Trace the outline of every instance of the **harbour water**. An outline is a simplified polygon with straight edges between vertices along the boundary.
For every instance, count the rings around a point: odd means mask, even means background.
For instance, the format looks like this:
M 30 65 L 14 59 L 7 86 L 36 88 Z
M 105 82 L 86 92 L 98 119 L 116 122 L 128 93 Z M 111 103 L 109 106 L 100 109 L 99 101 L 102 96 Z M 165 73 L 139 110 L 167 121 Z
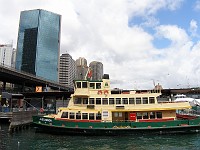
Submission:
M 18 131 L 10 135 L 7 130 L 9 125 L 0 125 L 0 150 L 200 150 L 200 133 L 195 134 L 177 135 L 151 135 L 129 136 L 113 136 L 115 137 L 107 136 L 77 136 L 55 135 L 40 133 L 35 133 L 34 128 Z

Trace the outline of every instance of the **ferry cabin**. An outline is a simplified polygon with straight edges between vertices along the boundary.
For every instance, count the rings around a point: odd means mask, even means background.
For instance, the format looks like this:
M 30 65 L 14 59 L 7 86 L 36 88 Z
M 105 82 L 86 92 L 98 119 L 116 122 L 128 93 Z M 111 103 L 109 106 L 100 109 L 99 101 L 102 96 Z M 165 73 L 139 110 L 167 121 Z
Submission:
M 63 107 L 59 108 L 58 113 L 55 117 L 56 120 L 63 120 L 73 122 L 158 122 L 176 120 L 176 110 L 181 109 L 186 109 L 191 108 L 188 102 L 174 103 L 158 103 L 157 98 L 162 94 L 159 92 L 150 92 L 150 91 L 143 93 L 137 93 L 133 91 L 117 94 L 111 94 L 110 83 L 109 79 L 103 79 L 102 81 L 98 81 L 80 80 L 75 81 L 75 92 L 71 96 L 71 98 L 69 102 L 68 107 Z

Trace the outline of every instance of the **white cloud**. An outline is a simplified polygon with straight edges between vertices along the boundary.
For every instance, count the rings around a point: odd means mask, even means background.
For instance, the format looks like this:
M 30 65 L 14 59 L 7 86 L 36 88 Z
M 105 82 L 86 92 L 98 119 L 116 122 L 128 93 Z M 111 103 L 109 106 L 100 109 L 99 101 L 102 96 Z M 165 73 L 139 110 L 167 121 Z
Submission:
M 135 0 L 131 0 L 129 1 L 128 2 L 129 14 L 131 14 L 131 16 L 135 16 L 139 15 L 140 16 L 153 15 L 162 8 L 172 10 L 172 11 L 177 9 L 178 8 L 179 8 L 183 1 L 184 0 L 175 0 L 177 1 L 171 0 L 139 0 L 141 1 Z
M 184 29 L 182 29 L 175 25 L 161 25 L 157 27 L 156 30 L 156 36 L 162 37 L 166 38 L 170 40 L 172 45 L 174 46 L 178 46 L 183 45 L 190 40 L 189 36 L 187 34 Z
M 198 0 L 195 2 L 194 9 L 194 10 L 199 11 L 200 9 L 200 1 Z
M 17 41 L 17 36 L 20 10 L 34 9 L 39 8 L 54 12 L 62 15 L 61 48 L 61 53 L 65 53 L 66 51 L 76 59 L 80 57 L 85 57 L 88 61 L 88 63 L 95 60 L 100 61 L 104 64 L 104 72 L 109 74 L 114 87 L 124 88 L 129 89 L 138 88 L 142 89 L 147 88 L 153 88 L 153 80 L 157 83 L 162 84 L 164 88 L 172 88 L 181 83 L 185 84 L 188 82 L 185 77 L 192 79 L 197 79 L 197 76 L 200 72 L 200 64 L 198 63 L 200 44 L 194 44 L 184 29 L 176 25 L 160 25 L 159 19 L 154 16 L 162 9 L 173 11 L 179 8 L 182 4 L 182 0 L 139 0 L 117 0 L 113 1 L 103 0 L 99 1 L 89 0 L 68 0 L 70 1 L 62 0 L 58 1 L 46 0 L 33 0 L 35 1 L 19 0 L 17 1 L 11 0 L 0 1 L 0 19 L 4 21 L 0 25 L 4 30 L 0 30 L 0 43 L 9 41 L 9 39 Z M 169 39 L 172 44 L 162 49 L 156 49 L 153 44 L 153 41 L 159 37 Z M 131 27 L 128 26 L 129 19 L 136 16 L 140 16 L 146 18 L 141 26 L 136 24 Z M 143 28 L 145 26 L 156 28 L 156 34 L 154 35 L 146 32 Z M 195 30 L 195 24 L 194 22 L 190 24 L 194 32 Z M 9 5 L 10 11 L 7 12 L 5 5 Z
M 191 36 L 195 37 L 199 36 L 197 34 L 198 24 L 197 26 L 197 21 L 193 20 L 191 20 L 190 25 L 189 31 L 191 32 Z

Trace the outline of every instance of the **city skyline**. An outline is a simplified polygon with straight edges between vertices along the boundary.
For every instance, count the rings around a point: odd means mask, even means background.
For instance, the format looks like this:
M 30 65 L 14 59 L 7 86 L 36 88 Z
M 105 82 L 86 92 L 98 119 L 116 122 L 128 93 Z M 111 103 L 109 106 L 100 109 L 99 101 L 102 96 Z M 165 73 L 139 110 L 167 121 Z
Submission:
M 113 2 L 105 1 L 96 1 L 92 2 L 88 0 L 87 3 L 78 0 L 72 1 L 61 1 L 57 2 L 49 1 L 42 1 L 36 0 L 27 2 L 24 0 L 17 1 L 9 0 L 0 2 L 0 17 L 3 21 L 1 25 L 0 37 L 0 43 L 3 44 L 13 41 L 14 49 L 16 45 L 20 11 L 35 9 L 44 9 L 62 15 L 61 30 L 61 54 L 67 51 L 73 58 L 84 57 L 90 62 L 93 60 L 101 61 L 104 65 L 104 72 L 110 74 L 111 86 L 127 89 L 135 89 L 153 88 L 153 83 L 160 83 L 165 88 L 170 88 L 195 87 L 200 86 L 200 80 L 199 76 L 200 70 L 200 62 L 198 61 L 200 45 L 199 38 L 199 30 L 198 26 L 200 21 L 198 14 L 200 11 L 200 1 L 180 0 L 175 1 L 167 0 L 154 0 L 146 1 L 124 0 L 126 1 L 117 0 Z M 7 12 L 8 6 L 12 11 Z

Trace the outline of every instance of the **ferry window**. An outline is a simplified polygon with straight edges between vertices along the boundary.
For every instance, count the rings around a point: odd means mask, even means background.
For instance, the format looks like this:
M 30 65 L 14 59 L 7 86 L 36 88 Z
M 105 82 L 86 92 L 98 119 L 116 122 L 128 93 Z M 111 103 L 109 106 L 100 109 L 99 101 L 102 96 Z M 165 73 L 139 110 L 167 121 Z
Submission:
M 121 104 L 121 98 L 116 98 L 116 104 Z
M 149 103 L 155 103 L 155 98 L 153 97 L 149 97 Z
M 79 112 L 77 113 L 76 114 L 76 119 L 81 119 L 81 113 Z
M 87 88 L 87 82 L 82 82 L 82 88 Z
M 143 114 L 143 119 L 149 119 L 148 113 L 146 112 L 144 113 Z
M 89 120 L 94 120 L 94 113 L 89 113 Z
M 88 113 L 82 113 L 82 119 L 88 119 Z
M 83 104 L 88 104 L 88 98 L 83 98 Z
M 75 98 L 74 103 L 75 104 L 81 104 L 81 98 Z
M 105 105 L 109 104 L 108 103 L 108 98 L 103 98 L 102 100 L 102 104 Z
M 68 112 L 63 112 L 61 116 L 61 118 L 68 118 Z
M 122 117 L 122 113 L 120 112 L 115 112 L 114 115 L 114 117 Z
M 143 97 L 142 100 L 143 100 L 143 104 L 148 104 L 148 98 L 147 97 Z
M 95 84 L 94 83 L 90 83 L 90 89 L 95 89 Z
M 157 113 L 157 118 L 162 118 L 162 112 L 157 112 L 156 115 Z
M 96 98 L 96 103 L 97 105 L 101 105 L 101 98 Z
M 70 119 L 74 119 L 75 117 L 75 113 L 74 112 L 70 112 L 69 117 Z
M 135 102 L 134 98 L 129 98 L 129 104 L 135 104 Z
M 142 119 L 142 113 L 137 113 L 137 119 Z
M 122 104 L 128 104 L 128 98 L 122 98 Z
M 89 104 L 94 104 L 94 98 L 89 98 Z
M 136 98 L 136 104 L 141 104 L 141 98 Z
M 76 82 L 77 88 L 81 88 L 81 82 Z
M 97 113 L 96 116 L 96 120 L 101 120 L 101 113 Z
M 110 105 L 114 104 L 114 98 L 109 98 L 109 103 Z
M 96 89 L 101 89 L 101 83 L 96 83 Z
M 150 119 L 155 119 L 155 112 L 150 112 Z

